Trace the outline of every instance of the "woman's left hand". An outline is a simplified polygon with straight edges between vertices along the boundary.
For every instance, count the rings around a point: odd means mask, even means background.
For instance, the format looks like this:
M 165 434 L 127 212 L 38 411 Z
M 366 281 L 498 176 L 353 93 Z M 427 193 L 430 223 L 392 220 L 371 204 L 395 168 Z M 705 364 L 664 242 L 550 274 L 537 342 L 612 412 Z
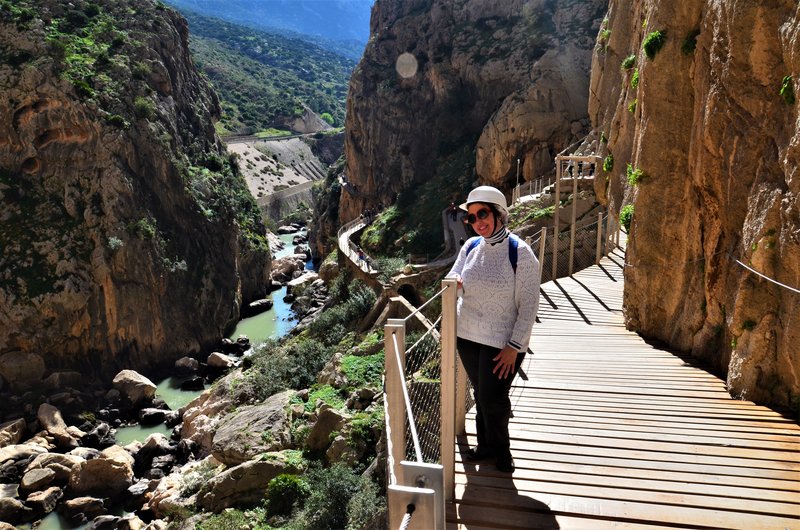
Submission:
M 505 346 L 500 352 L 492 361 L 498 361 L 493 370 L 493 373 L 497 374 L 499 379 L 504 379 L 513 373 L 518 354 L 517 350 L 510 346 Z

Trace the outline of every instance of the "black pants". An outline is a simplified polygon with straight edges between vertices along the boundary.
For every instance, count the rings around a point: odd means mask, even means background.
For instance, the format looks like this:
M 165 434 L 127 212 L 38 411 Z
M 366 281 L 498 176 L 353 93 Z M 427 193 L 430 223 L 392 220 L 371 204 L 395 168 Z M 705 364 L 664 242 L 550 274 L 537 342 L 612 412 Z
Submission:
M 492 360 L 501 350 L 458 337 L 457 342 L 458 352 L 472 386 L 476 407 L 476 423 L 478 447 L 482 451 L 487 450 L 499 458 L 510 457 L 510 442 L 508 428 L 511 411 L 509 393 L 512 382 L 525 356 L 525 351 L 518 354 L 513 373 L 502 379 L 492 372 L 497 362 Z

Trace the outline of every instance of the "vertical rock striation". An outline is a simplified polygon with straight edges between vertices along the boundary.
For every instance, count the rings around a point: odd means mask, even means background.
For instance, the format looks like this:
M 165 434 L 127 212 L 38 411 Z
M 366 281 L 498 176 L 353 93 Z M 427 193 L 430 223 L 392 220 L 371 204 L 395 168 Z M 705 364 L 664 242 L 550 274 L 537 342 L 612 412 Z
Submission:
M 0 236 L 0 356 L 17 351 L 37 353 L 45 358 L 48 371 L 67 368 L 107 379 L 121 368 L 147 369 L 209 346 L 223 336 L 224 328 L 238 317 L 240 302 L 262 295 L 268 275 L 269 259 L 258 209 L 214 133 L 213 123 L 219 112 L 217 97 L 197 74 L 188 52 L 186 22 L 173 11 L 151 1 L 64 2 L 34 0 L 0 4 Z
M 728 0 L 694 0 L 683 2 L 612 0 L 594 55 L 589 110 L 594 127 L 608 139 L 607 150 L 614 158 L 614 170 L 596 183 L 597 191 L 616 212 L 625 204 L 634 204 L 635 211 L 628 247 L 625 300 L 627 326 L 705 360 L 726 375 L 732 395 L 772 404 L 797 406 L 800 395 L 800 294 L 757 277 L 738 264 L 737 260 L 782 283 L 800 288 L 800 226 L 798 162 L 800 140 L 797 104 L 783 84 L 793 89 L 800 74 L 800 18 L 795 1 L 739 2 Z M 666 36 L 662 48 L 649 58 L 644 43 L 655 30 Z M 626 166 L 643 171 L 637 184 L 630 185 L 626 173 Z M 627 69 L 620 65 L 631 55 L 635 62 Z

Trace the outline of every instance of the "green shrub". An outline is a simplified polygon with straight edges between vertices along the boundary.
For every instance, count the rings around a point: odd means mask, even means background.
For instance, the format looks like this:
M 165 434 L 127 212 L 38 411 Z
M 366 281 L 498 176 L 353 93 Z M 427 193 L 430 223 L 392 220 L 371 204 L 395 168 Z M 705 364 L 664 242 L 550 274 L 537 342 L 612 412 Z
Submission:
M 790 75 L 783 77 L 780 93 L 785 103 L 789 105 L 793 105 L 796 101 L 795 96 L 793 85 L 793 77 Z
M 621 64 L 621 68 L 624 70 L 630 70 L 635 64 L 636 60 L 636 56 L 633 54 L 628 56 L 623 60 Z
M 319 317 L 310 324 L 308 329 L 311 335 L 327 345 L 334 345 L 340 342 L 350 327 L 356 324 L 367 314 L 374 304 L 376 299 L 375 293 L 360 281 L 354 281 L 348 287 L 348 297 L 345 302 L 335 305 L 322 312 Z
M 157 230 L 155 219 L 147 218 L 142 218 L 136 222 L 128 225 L 128 231 L 133 235 L 142 239 L 151 239 L 155 237 Z
M 632 204 L 628 204 L 621 209 L 620 216 L 620 223 L 624 228 L 626 233 L 630 233 L 630 227 L 631 223 L 634 213 L 634 207 Z
M 697 29 L 692 31 L 687 35 L 682 44 L 681 50 L 684 55 L 692 55 L 696 49 L 697 43 L 697 39 L 701 30 Z
M 155 107 L 153 101 L 145 97 L 140 96 L 135 98 L 134 103 L 134 112 L 135 116 L 139 119 L 144 119 L 151 120 L 155 113 Z
M 347 527 L 348 517 L 348 506 L 351 500 L 362 488 L 361 480 L 355 470 L 341 463 L 337 463 L 326 469 L 322 468 L 313 469 L 309 471 L 307 478 L 311 491 L 304 508 L 298 519 L 304 528 L 312 528 L 316 530 L 340 530 Z
M 648 34 L 643 43 L 643 49 L 647 57 L 652 60 L 661 49 L 666 41 L 666 30 L 658 30 Z
M 268 343 L 255 349 L 253 354 L 249 359 L 250 367 L 244 374 L 240 384 L 247 385 L 249 394 L 256 400 L 262 400 L 279 392 L 288 389 L 301 389 L 310 387 L 316 380 L 316 375 L 324 366 L 330 356 L 330 350 L 319 341 L 312 338 L 306 338 L 305 340 L 290 342 L 277 348 L 274 343 Z
M 379 271 L 378 278 L 382 283 L 388 283 L 394 275 L 398 274 L 405 264 L 405 260 L 402 258 L 388 257 L 379 257 L 373 265 Z
M 380 489 L 374 482 L 365 477 L 361 477 L 359 488 L 349 501 L 347 507 L 347 513 L 348 521 L 345 530 L 360 530 L 364 528 L 377 528 L 374 524 L 370 526 L 370 523 L 381 517 L 387 510 L 385 498 Z
M 603 162 L 603 166 L 602 167 L 604 172 L 609 173 L 613 170 L 614 164 L 614 159 L 613 154 L 609 154 L 604 160 Z
M 628 111 L 631 113 L 635 113 L 638 101 L 638 99 L 635 99 L 629 103 L 627 107 Z
M 271 480 L 268 485 L 265 503 L 268 516 L 281 515 L 290 515 L 295 507 L 302 508 L 305 498 L 309 495 L 310 491 L 309 485 L 303 478 L 288 474 L 281 474 Z
M 122 129 L 127 129 L 129 126 L 128 122 L 121 116 L 117 114 L 107 116 L 106 120 L 109 124 L 113 125 Z
M 638 88 L 639 82 L 639 72 L 638 68 L 636 69 L 635 69 L 632 75 L 630 83 L 631 88 L 635 90 Z
M 93 97 L 95 95 L 95 91 L 88 82 L 82 79 L 77 79 L 72 82 L 77 94 L 82 97 L 89 98 Z
M 606 144 L 608 143 L 608 139 L 604 131 L 601 131 L 600 138 L 601 143 Z
M 647 176 L 644 171 L 638 168 L 634 170 L 630 163 L 627 166 L 626 172 L 627 182 L 631 185 L 637 185 Z
M 334 119 L 333 117 L 330 113 L 326 112 L 325 112 L 320 115 L 320 118 L 333 127 L 334 123 Z
M 135 79 L 144 80 L 148 78 L 151 72 L 151 69 L 148 63 L 141 61 L 137 61 L 133 66 L 131 70 L 132 75 Z

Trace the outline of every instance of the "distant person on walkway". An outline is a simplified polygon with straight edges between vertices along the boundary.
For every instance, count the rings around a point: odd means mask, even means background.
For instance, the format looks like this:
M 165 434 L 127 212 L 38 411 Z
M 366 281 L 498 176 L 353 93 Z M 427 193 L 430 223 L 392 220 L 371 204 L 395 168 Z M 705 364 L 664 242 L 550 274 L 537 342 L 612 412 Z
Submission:
M 490 186 L 480 186 L 471 191 L 462 207 L 467 213 L 465 220 L 479 236 L 466 240 L 448 277 L 457 279 L 461 292 L 457 307 L 457 349 L 473 388 L 476 410 L 477 446 L 466 453 L 465 460 L 476 462 L 494 458 L 497 470 L 512 473 L 516 468 L 511 454 L 508 426 L 511 413 L 510 387 L 527 351 L 539 303 L 539 263 L 530 246 L 509 231 L 506 226 L 508 216 L 506 199 L 502 191 Z
M 458 213 L 458 209 L 454 202 L 451 202 L 449 208 L 448 206 L 448 211 L 451 218 L 454 223 L 457 219 Z

